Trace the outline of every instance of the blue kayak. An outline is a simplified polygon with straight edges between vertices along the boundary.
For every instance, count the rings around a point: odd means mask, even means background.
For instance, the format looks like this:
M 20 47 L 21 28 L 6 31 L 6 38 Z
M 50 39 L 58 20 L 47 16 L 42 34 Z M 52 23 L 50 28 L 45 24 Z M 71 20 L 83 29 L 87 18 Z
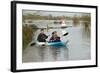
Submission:
M 41 45 L 48 46 L 53 46 L 58 47 L 56 46 L 60 47 L 58 46 L 63 47 L 65 47 L 68 42 L 68 41 L 64 42 L 37 42 L 37 44 L 43 46 Z
M 66 43 L 64 42 L 49 42 L 48 45 L 53 46 L 66 46 Z

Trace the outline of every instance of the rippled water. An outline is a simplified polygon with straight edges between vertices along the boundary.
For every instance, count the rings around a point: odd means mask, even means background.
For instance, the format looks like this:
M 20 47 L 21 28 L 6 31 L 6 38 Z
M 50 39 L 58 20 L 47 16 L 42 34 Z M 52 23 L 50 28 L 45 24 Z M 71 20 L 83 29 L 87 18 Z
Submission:
M 86 30 L 82 24 L 79 26 L 75 26 L 64 29 L 51 29 L 47 31 L 46 29 L 45 32 L 47 35 L 51 35 L 51 33 L 55 30 L 57 31 L 59 36 L 61 36 L 61 39 L 63 41 L 68 41 L 66 40 L 70 41 L 66 44 L 66 47 L 54 48 L 56 47 L 48 46 L 40 46 L 34 45 L 36 46 L 30 46 L 30 45 L 24 50 L 22 59 L 24 63 L 25 62 L 38 62 L 57 61 L 73 60 L 84 60 L 91 59 L 91 52 L 90 37 L 89 35 L 90 31 L 84 31 Z M 34 37 L 32 42 L 31 43 L 35 41 L 36 41 L 38 35 L 40 31 L 41 30 L 37 30 L 35 33 L 35 37 Z M 62 35 L 64 32 L 68 32 L 70 34 L 66 36 L 64 36 L 62 38 Z M 47 39 L 48 41 L 51 36 L 48 36 L 50 37 Z

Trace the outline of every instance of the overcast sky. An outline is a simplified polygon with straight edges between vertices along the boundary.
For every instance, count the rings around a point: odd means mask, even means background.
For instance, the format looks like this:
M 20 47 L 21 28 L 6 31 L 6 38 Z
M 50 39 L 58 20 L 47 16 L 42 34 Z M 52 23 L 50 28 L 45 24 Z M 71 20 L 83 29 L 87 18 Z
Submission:
M 30 10 L 23 10 L 23 15 L 32 14 L 37 14 L 47 16 L 47 15 L 58 16 L 71 16 L 71 17 L 75 15 L 79 16 L 84 15 L 89 15 L 89 13 L 82 13 L 70 12 L 64 12 L 58 11 L 60 12 L 54 11 L 42 11 Z

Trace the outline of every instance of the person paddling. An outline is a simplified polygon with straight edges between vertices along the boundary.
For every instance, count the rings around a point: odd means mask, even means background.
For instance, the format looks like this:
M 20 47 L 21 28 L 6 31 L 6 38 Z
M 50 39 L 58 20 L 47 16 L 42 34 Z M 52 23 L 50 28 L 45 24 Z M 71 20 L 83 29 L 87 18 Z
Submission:
M 44 29 L 41 29 L 41 31 L 37 38 L 37 41 L 40 42 L 46 42 L 46 39 L 49 37 L 44 33 Z
M 53 31 L 55 32 L 52 32 L 52 36 L 49 41 L 50 42 L 61 42 L 60 38 L 57 33 L 57 31 Z

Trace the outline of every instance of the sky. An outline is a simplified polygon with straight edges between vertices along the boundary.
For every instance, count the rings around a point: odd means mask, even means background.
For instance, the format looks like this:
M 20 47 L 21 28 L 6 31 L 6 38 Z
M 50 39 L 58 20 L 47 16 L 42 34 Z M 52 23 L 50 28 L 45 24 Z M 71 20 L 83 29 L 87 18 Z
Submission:
M 82 13 L 70 12 L 66 12 L 58 11 L 60 12 L 54 11 L 41 11 L 37 10 L 39 11 L 35 10 L 23 10 L 23 15 L 32 14 L 37 14 L 46 16 L 50 15 L 55 16 L 70 16 L 71 17 L 76 15 L 77 16 L 85 15 L 89 15 L 89 13 Z

